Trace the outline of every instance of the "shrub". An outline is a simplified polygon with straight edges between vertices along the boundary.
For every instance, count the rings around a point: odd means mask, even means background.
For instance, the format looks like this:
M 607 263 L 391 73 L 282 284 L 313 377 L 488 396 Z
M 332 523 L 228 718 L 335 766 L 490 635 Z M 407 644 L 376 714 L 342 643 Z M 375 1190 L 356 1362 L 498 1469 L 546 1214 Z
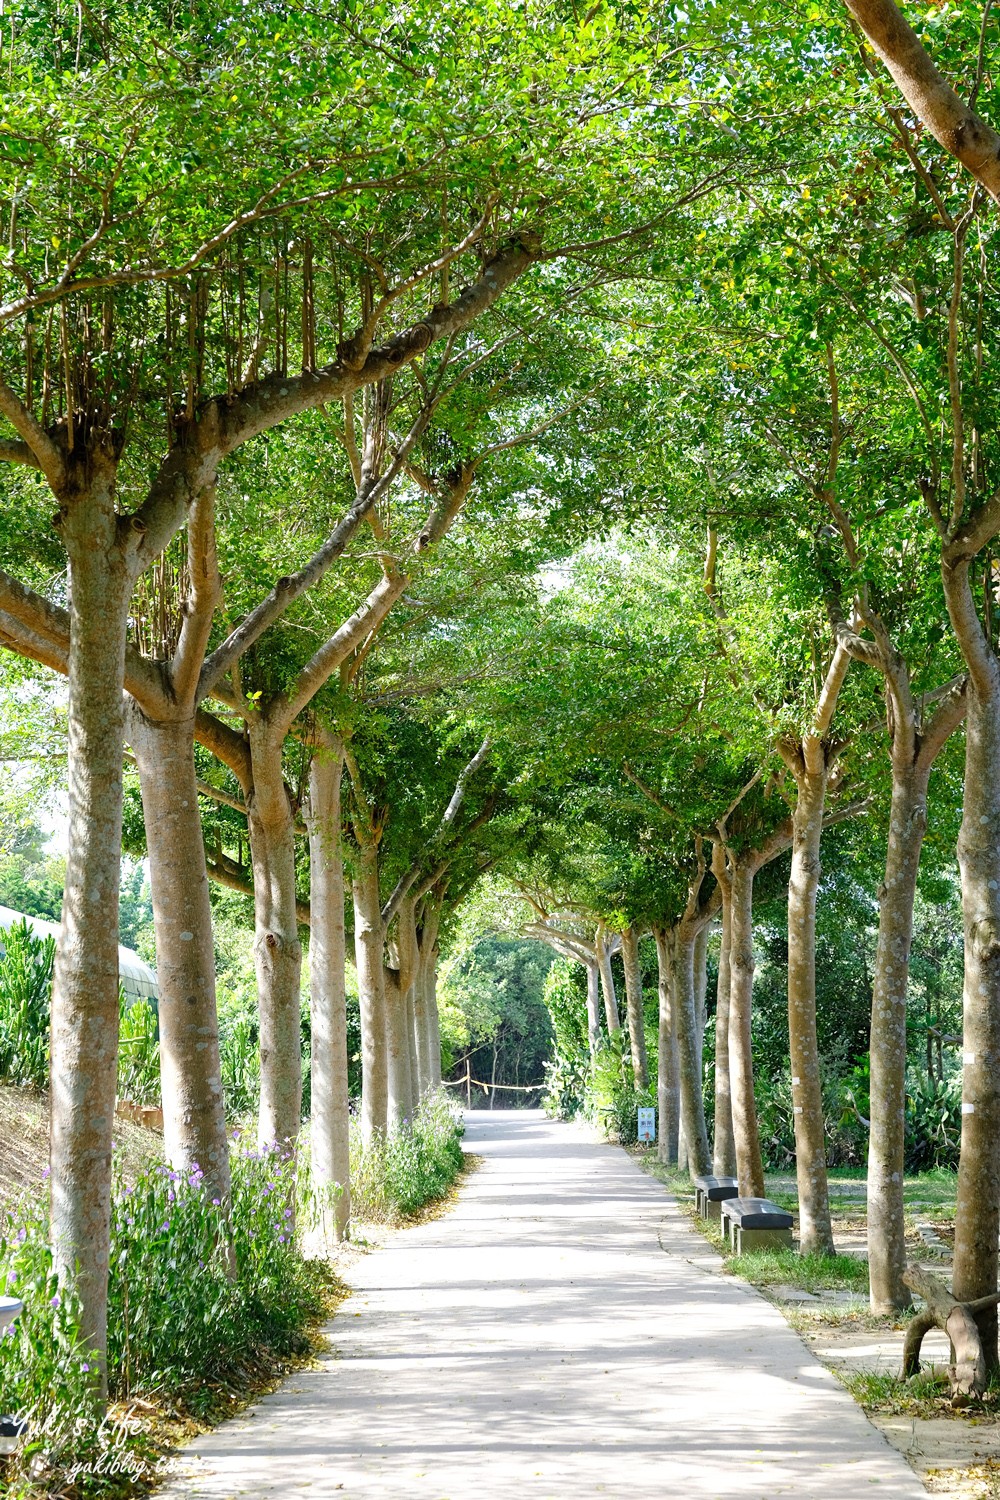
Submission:
M 384 1139 L 374 1141 L 367 1149 L 362 1145 L 359 1119 L 352 1120 L 351 1143 L 351 1178 L 352 1212 L 361 1221 L 393 1223 L 403 1219 L 446 1193 L 461 1170 L 463 1164 L 461 1115 L 441 1089 L 423 1098 L 410 1125 L 390 1132 Z
M 961 1135 L 961 1108 L 962 1074 L 957 1068 L 951 1078 L 941 1080 L 930 1079 L 922 1072 L 911 1070 L 908 1077 L 906 1108 L 905 1164 L 908 1172 L 924 1171 L 936 1167 L 957 1168 Z
M 323 1311 L 326 1271 L 300 1258 L 290 1226 L 295 1171 L 289 1158 L 253 1153 L 234 1155 L 231 1220 L 227 1223 L 220 1202 L 207 1199 L 198 1170 L 184 1176 L 161 1166 L 145 1174 L 130 1188 L 117 1182 L 113 1196 L 108 1338 L 109 1393 L 113 1400 L 150 1396 L 177 1413 L 202 1416 L 219 1403 L 220 1392 L 242 1388 L 278 1360 L 305 1349 L 304 1329 Z M 95 1415 L 90 1358 L 77 1339 L 74 1308 L 55 1286 L 43 1214 L 34 1210 L 16 1230 L 9 1219 L 0 1238 L 0 1287 L 24 1301 L 25 1311 L 0 1342 L 0 1383 L 5 1407 L 30 1418 L 29 1438 L 8 1466 L 8 1478 L 24 1492 L 110 1494 L 123 1482 L 93 1471 L 72 1477 L 76 1465 L 95 1466 L 115 1436 Z M 140 1459 L 147 1439 L 133 1431 L 128 1443 Z
M 590 1078 L 590 1056 L 587 1020 L 585 981 L 581 983 L 580 966 L 561 959 L 549 969 L 542 999 L 549 1012 L 554 1042 L 554 1058 L 545 1064 L 546 1091 L 542 1101 L 546 1112 L 560 1119 L 571 1119 L 585 1107 Z
M 118 1090 L 121 1098 L 144 1105 L 157 1103 L 160 1096 L 159 1052 L 157 1015 L 148 1000 L 140 999 L 127 1006 L 122 993 L 120 1011 Z
M 250 1116 L 257 1107 L 260 1083 L 260 1060 L 257 1021 L 249 1016 L 239 1015 L 220 1035 L 221 1076 L 227 1114 L 230 1118 Z
M 4 954 L 0 961 L 0 1081 L 42 1089 L 48 1086 L 50 1009 L 55 947 L 55 939 L 37 935 L 26 922 L 17 922 L 3 933 Z M 159 1099 L 160 1088 L 156 1014 L 149 1002 L 141 999 L 129 1005 L 120 990 L 120 1040 L 118 1093 L 137 1103 L 154 1103 Z
M 48 1082 L 50 998 L 55 951 L 55 939 L 36 935 L 27 922 L 17 922 L 3 933 L 4 956 L 0 960 L 0 1080 L 42 1089 Z
M 656 1104 L 655 1092 L 649 1088 L 640 1090 L 635 1087 L 630 1054 L 623 1035 L 616 1038 L 606 1039 L 594 1057 L 588 1099 L 588 1111 L 607 1133 L 615 1135 L 623 1145 L 635 1144 L 638 1136 L 637 1108 Z

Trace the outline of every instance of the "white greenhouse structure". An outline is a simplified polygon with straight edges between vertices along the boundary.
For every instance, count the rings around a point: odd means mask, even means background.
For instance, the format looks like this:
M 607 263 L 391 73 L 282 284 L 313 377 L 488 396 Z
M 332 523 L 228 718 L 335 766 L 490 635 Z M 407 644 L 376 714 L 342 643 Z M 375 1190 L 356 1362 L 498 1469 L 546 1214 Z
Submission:
M 134 951 L 119 945 L 119 977 L 127 1004 L 146 998 L 156 1010 L 158 998 L 156 974 Z M 59 925 L 14 910 L 0 905 L 0 956 L 3 952 L 3 934 L 8 928 L 24 922 L 42 939 L 49 936 L 58 939 Z

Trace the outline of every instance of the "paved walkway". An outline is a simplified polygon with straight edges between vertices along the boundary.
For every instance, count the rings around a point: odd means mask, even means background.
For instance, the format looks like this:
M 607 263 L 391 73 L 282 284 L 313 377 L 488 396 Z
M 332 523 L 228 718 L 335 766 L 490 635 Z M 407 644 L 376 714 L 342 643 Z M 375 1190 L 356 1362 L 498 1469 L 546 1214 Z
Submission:
M 890 1500 L 917 1500 L 926 1493 L 907 1466 L 769 1303 L 750 1289 L 718 1276 L 714 1257 L 658 1184 L 617 1148 L 596 1144 L 580 1129 L 547 1121 L 539 1112 L 473 1113 L 465 1145 L 485 1158 L 451 1211 L 439 1220 L 405 1231 L 355 1265 L 350 1278 L 355 1290 L 330 1326 L 331 1353 L 320 1368 L 298 1374 L 248 1414 L 199 1439 L 186 1454 L 190 1476 L 172 1482 L 167 1494 L 184 1500 L 271 1496 L 299 1500 L 346 1496 L 369 1500 L 574 1500 L 609 1495 L 627 1500 L 799 1496 L 807 1500 L 854 1500 L 870 1492 Z

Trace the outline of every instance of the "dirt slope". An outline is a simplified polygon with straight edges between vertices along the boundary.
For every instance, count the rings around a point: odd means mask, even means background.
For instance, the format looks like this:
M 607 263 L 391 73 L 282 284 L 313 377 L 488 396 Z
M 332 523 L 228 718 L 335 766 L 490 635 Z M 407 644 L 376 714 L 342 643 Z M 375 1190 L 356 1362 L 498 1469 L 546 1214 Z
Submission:
M 0 1085 L 0 1212 L 12 1206 L 25 1193 L 32 1197 L 42 1197 L 46 1190 L 44 1174 L 48 1165 L 48 1097 L 26 1089 Z M 162 1159 L 162 1136 L 126 1120 L 116 1120 L 115 1136 L 117 1157 L 126 1176 L 133 1177 L 147 1164 Z

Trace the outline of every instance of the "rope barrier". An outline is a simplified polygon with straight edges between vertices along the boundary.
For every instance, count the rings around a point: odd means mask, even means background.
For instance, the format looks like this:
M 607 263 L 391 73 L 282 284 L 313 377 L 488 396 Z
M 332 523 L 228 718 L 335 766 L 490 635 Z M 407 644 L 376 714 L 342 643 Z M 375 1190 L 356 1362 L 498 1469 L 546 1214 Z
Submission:
M 468 1092 L 472 1085 L 482 1088 L 488 1096 L 492 1089 L 493 1092 L 506 1091 L 532 1092 L 545 1088 L 544 1083 L 528 1086 L 488 1083 L 471 1077 L 471 1073 L 468 1065 L 465 1076 L 456 1080 L 442 1080 L 445 1087 L 465 1088 Z

